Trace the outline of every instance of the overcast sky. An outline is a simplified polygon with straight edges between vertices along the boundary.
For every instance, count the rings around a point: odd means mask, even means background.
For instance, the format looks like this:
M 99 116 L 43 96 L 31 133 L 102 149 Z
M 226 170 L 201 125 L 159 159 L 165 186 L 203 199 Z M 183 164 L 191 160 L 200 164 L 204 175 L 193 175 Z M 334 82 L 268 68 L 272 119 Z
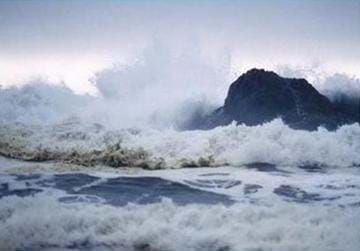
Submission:
M 5 85 L 21 83 L 32 77 L 47 77 L 49 81 L 56 82 L 64 81 L 78 91 L 90 89 L 88 80 L 94 73 L 110 66 L 114 63 L 130 63 L 138 57 L 147 46 L 158 43 L 174 52 L 180 52 L 194 46 L 200 49 L 202 54 L 209 58 L 216 58 L 223 54 L 229 55 L 232 60 L 232 66 L 240 71 L 252 67 L 262 67 L 271 68 L 277 65 L 298 65 L 319 66 L 330 72 L 343 72 L 360 77 L 360 0 L 316 1 L 303 0 L 299 1 L 287 0 L 259 1 L 189 1 L 98 1 L 94 0 L 84 1 L 0 1 L 0 84 Z

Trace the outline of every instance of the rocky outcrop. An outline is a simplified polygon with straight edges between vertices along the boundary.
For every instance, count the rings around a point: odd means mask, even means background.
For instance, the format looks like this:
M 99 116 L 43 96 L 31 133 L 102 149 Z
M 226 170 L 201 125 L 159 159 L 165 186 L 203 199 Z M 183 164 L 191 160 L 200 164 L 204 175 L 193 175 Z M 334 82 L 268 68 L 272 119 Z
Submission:
M 224 105 L 205 118 L 203 124 L 204 128 L 212 128 L 221 125 L 226 125 L 234 121 L 248 125 L 258 125 L 272 120 L 276 118 L 280 118 L 291 127 L 295 129 L 315 130 L 318 126 L 323 126 L 329 129 L 334 129 L 340 125 L 348 123 L 353 123 L 358 121 L 358 114 L 348 110 L 343 104 L 333 103 L 325 96 L 321 94 L 310 84 L 305 79 L 285 78 L 281 77 L 273 72 L 260 69 L 252 69 L 239 77 L 230 87 Z

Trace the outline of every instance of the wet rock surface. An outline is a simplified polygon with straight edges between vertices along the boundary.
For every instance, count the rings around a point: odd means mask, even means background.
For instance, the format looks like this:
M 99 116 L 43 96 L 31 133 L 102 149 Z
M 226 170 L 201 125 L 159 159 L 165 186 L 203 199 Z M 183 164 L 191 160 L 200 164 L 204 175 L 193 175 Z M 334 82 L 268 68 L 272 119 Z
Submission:
M 273 72 L 260 69 L 252 69 L 239 77 L 236 81 L 231 84 L 223 106 L 214 111 L 211 115 L 204 119 L 203 128 L 213 128 L 217 126 L 230 124 L 233 120 L 240 124 L 253 125 L 259 125 L 277 118 L 282 118 L 284 122 L 294 129 L 316 130 L 318 126 L 323 126 L 329 129 L 335 129 L 340 125 L 357 122 L 359 121 L 358 104 L 354 103 L 350 105 L 343 102 L 336 102 L 332 103 L 327 97 L 321 94 L 309 83 L 305 79 L 285 78 L 281 77 Z

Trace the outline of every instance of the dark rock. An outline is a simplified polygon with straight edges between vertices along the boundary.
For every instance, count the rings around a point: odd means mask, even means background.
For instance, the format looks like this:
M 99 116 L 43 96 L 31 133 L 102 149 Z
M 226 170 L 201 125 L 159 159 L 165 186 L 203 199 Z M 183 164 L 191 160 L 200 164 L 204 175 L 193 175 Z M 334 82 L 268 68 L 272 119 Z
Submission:
M 353 117 L 359 124 L 360 122 L 360 98 L 355 97 L 353 96 L 349 96 L 342 93 L 343 94 L 334 95 L 336 96 L 332 98 L 332 103 L 333 103 L 338 114 L 344 118 L 346 120 L 351 120 Z
M 304 79 L 283 78 L 273 72 L 260 69 L 252 69 L 239 77 L 230 87 L 224 105 L 216 110 L 203 121 L 203 128 L 211 128 L 222 125 L 226 125 L 234 121 L 252 126 L 268 122 L 276 118 L 280 118 L 291 127 L 295 129 L 315 130 L 318 126 L 323 126 L 329 129 L 336 129 L 339 125 L 357 122 L 359 118 L 353 107 L 349 110 L 344 102 L 337 104 L 332 103 L 327 97 L 321 94 L 310 84 Z

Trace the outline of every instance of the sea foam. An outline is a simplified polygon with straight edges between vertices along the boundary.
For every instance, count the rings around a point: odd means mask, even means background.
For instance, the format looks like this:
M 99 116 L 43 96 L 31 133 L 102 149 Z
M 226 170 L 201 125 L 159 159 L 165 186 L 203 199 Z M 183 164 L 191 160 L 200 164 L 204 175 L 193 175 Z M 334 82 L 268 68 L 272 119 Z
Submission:
M 312 250 L 314 246 L 319 251 L 329 251 L 333 250 L 356 251 L 360 245 L 360 238 L 358 226 L 360 215 L 354 211 L 358 208 L 343 208 L 302 205 L 295 206 L 284 204 L 268 207 L 246 204 L 238 204 L 228 207 L 221 205 L 198 205 L 178 206 L 169 200 L 164 200 L 159 203 L 142 206 L 134 204 L 119 208 L 111 206 L 81 203 L 63 204 L 50 197 L 42 194 L 34 197 L 22 198 L 11 196 L 2 199 L 0 205 L 0 221 L 2 230 L 0 234 L 0 246 L 9 250 L 33 248 L 33 250 L 46 250 L 46 248 L 85 248 L 91 250 L 190 250 L 194 251 L 247 250 L 277 250 L 282 251 L 295 250 Z
M 136 166 L 155 169 L 168 168 L 207 166 L 240 166 L 256 162 L 264 162 L 277 165 L 296 166 L 317 166 L 348 167 L 360 165 L 360 124 L 346 125 L 341 127 L 334 131 L 329 131 L 321 127 L 312 132 L 291 129 L 283 123 L 279 118 L 271 122 L 257 126 L 250 126 L 232 124 L 205 131 L 198 130 L 192 131 L 178 131 L 171 129 L 162 130 L 148 129 L 131 129 L 109 130 L 98 124 L 84 124 L 75 120 L 60 124 L 48 126 L 28 126 L 17 124 L 0 127 L 0 151 L 2 155 L 19 159 L 41 161 L 50 160 L 66 162 L 89 166 L 100 165 L 106 165 L 115 167 L 126 166 Z

